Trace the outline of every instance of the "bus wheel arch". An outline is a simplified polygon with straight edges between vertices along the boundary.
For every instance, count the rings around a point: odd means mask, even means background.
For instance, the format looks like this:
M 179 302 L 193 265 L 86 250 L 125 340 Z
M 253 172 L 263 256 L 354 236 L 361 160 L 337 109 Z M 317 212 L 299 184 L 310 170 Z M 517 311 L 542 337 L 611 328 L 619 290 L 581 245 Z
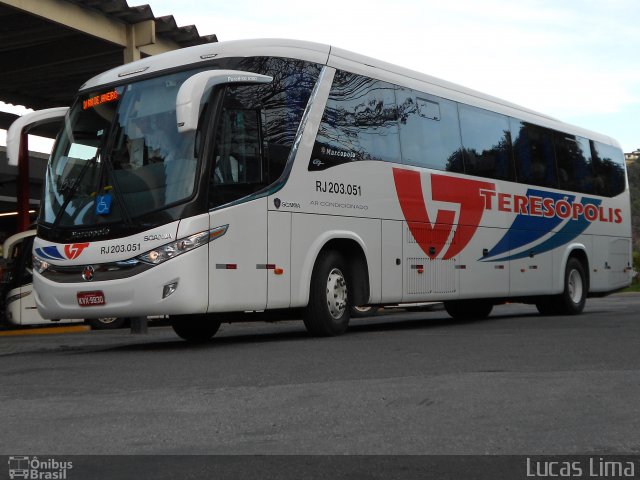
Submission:
M 588 258 L 585 251 L 581 248 L 577 248 L 569 251 L 561 273 L 561 292 L 557 295 L 542 297 L 536 302 L 536 306 L 539 312 L 543 315 L 575 315 L 579 314 L 583 311 L 589 291 L 590 280 L 589 275 L 589 265 Z
M 350 305 L 354 306 L 368 303 L 370 294 L 369 272 L 367 259 L 362 247 L 356 240 L 341 238 L 334 238 L 326 243 L 323 247 L 321 251 L 333 250 L 338 252 L 345 258 L 348 278 L 351 285 L 350 299 Z
M 309 284 L 309 295 L 304 319 L 305 325 L 310 333 L 321 336 L 332 336 L 341 334 L 346 330 L 351 316 L 350 312 L 352 306 L 367 303 L 369 298 L 369 273 L 365 253 L 359 244 L 354 240 L 339 238 L 330 240 L 323 245 L 316 257 Z
M 560 267 L 559 276 L 559 281 L 560 293 L 564 287 L 564 282 L 567 266 L 571 258 L 574 258 L 582 264 L 586 276 L 587 288 L 587 292 L 588 294 L 590 283 L 590 269 L 588 255 L 585 246 L 580 243 L 574 243 L 569 245 L 564 254 L 563 257 L 559 263 Z

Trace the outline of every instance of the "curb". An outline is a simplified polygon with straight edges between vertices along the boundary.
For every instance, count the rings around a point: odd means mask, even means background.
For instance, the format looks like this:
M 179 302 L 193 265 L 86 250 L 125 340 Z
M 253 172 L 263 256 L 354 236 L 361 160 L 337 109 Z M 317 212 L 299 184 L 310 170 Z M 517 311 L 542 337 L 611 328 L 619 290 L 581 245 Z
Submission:
M 90 331 L 91 327 L 87 325 L 77 325 L 73 326 L 49 327 L 43 328 L 25 329 L 0 331 L 0 337 L 18 336 L 35 335 L 61 334 L 70 333 L 78 333 Z

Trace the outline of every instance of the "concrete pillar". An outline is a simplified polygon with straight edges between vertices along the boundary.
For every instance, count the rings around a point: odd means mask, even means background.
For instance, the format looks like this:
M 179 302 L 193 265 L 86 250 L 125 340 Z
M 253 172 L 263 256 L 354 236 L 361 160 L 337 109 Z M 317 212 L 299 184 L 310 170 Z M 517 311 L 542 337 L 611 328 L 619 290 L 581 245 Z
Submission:
M 146 21 L 131 25 L 126 25 L 126 45 L 123 54 L 124 63 L 129 63 L 140 59 L 141 57 L 140 47 L 151 45 L 156 43 L 155 26 L 155 21 L 151 20 Z

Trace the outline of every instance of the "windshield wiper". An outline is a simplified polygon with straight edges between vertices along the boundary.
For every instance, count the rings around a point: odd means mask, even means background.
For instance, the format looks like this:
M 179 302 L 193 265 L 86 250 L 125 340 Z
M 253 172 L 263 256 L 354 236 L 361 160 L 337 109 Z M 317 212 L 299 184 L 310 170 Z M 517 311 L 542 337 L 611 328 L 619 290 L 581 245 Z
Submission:
M 61 207 L 56 216 L 53 223 L 53 227 L 57 227 L 67 207 L 74 196 L 80 185 L 82 180 L 89 168 L 91 166 L 96 163 L 97 158 L 98 154 L 87 161 L 80 171 L 76 180 L 72 186 L 67 190 L 67 194 L 65 199 L 62 204 Z

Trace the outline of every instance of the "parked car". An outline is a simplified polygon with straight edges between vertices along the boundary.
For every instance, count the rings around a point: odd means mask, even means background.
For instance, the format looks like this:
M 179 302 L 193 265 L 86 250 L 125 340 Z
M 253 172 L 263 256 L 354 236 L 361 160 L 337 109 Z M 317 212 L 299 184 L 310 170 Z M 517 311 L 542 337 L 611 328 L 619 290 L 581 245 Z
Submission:
M 124 326 L 127 322 L 126 318 L 111 317 L 94 319 L 44 319 L 39 313 L 36 306 L 32 282 L 32 248 L 36 230 L 29 230 L 10 236 L 3 244 L 3 263 L 2 292 L 0 296 L 2 316 L 2 323 L 19 326 L 44 325 L 63 323 L 87 323 L 96 329 L 103 329 L 118 328 Z

